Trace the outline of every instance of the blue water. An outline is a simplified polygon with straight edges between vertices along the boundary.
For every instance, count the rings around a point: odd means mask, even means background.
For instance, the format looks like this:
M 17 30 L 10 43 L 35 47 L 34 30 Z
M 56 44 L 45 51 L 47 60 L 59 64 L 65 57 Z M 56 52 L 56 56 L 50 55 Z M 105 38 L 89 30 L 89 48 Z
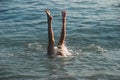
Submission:
M 47 0 L 49 1 L 41 0 L 0 0 L 0 80 L 120 80 L 120 0 Z M 53 27 L 55 35 L 56 45 L 61 31 L 61 10 L 66 10 L 67 14 L 67 34 L 66 45 L 71 53 L 74 55 L 66 58 L 55 58 L 51 59 L 46 56 L 47 50 L 48 38 L 47 33 L 47 18 L 44 10 L 49 8 L 53 17 Z

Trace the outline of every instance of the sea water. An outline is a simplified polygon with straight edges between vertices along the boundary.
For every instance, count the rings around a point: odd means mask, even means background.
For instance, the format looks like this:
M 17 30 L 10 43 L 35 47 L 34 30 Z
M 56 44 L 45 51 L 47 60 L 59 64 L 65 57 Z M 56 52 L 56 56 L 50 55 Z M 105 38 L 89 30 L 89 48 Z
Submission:
M 46 0 L 0 0 L 0 80 L 120 80 L 120 0 Z M 66 45 L 69 50 L 72 54 L 72 56 L 59 58 L 49 58 L 46 56 L 47 52 L 48 39 L 47 30 L 47 18 L 44 10 L 49 8 L 53 17 L 53 28 L 55 36 L 55 44 L 57 44 L 60 35 L 62 24 L 62 20 L 61 11 L 64 10 L 67 12 L 67 32 Z

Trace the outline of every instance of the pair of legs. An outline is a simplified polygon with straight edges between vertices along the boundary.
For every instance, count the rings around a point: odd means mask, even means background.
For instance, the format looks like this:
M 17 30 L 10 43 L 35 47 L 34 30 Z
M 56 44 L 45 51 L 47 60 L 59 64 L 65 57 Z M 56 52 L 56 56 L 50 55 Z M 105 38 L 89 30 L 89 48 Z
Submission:
M 54 52 L 54 33 L 52 27 L 52 16 L 50 15 L 50 11 L 49 10 L 45 10 L 45 11 L 47 15 L 48 29 L 48 40 L 49 38 L 48 43 L 48 48 L 47 53 L 48 55 L 52 55 Z M 64 46 L 65 41 L 66 37 L 66 12 L 64 11 L 62 11 L 62 29 L 59 41 L 57 47 L 60 48 L 63 46 Z M 62 54 L 61 53 L 61 55 L 62 55 Z

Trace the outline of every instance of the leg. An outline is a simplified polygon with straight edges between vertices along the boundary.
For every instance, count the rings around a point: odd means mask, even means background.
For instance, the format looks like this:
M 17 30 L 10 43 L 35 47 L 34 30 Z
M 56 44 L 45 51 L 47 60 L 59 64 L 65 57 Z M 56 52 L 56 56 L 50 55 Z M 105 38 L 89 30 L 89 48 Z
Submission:
M 52 27 L 52 16 L 50 15 L 50 11 L 49 10 L 45 10 L 46 14 L 47 14 L 48 28 L 48 48 L 47 53 L 48 55 L 52 55 L 54 52 L 54 33 Z
M 63 45 L 65 41 L 66 37 L 66 12 L 64 11 L 62 11 L 62 29 L 59 41 L 58 46 L 61 45 Z

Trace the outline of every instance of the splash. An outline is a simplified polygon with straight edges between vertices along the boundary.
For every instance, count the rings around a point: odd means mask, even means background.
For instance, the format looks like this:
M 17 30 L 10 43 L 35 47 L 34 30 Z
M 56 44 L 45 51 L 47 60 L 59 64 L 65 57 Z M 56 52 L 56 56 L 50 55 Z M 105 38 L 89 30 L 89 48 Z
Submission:
M 93 51 L 98 52 L 102 52 L 102 53 L 107 51 L 107 50 L 95 44 L 91 44 L 91 45 L 83 49 L 86 51 Z
M 28 48 L 35 50 L 41 51 L 42 49 L 42 45 L 40 43 L 34 42 L 35 43 L 30 43 L 28 44 Z

